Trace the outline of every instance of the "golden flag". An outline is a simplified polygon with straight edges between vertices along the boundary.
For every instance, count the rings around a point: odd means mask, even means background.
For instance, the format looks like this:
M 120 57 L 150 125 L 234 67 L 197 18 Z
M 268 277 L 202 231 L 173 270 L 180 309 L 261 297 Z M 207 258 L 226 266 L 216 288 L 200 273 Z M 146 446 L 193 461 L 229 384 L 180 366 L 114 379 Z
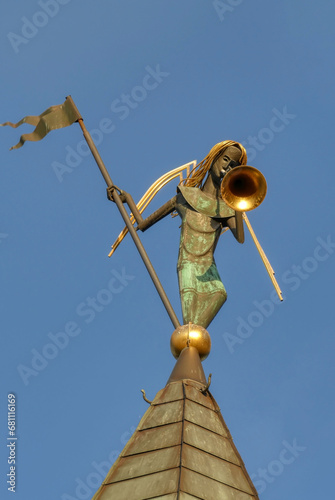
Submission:
M 35 130 L 31 133 L 25 134 L 22 135 L 18 144 L 9 149 L 9 150 L 20 148 L 26 140 L 33 141 L 38 141 L 42 139 L 52 130 L 53 130 L 69 126 L 75 122 L 82 118 L 71 97 L 72 96 L 68 96 L 63 104 L 50 107 L 39 116 L 27 116 L 15 124 L 7 122 L 0 124 L 0 126 L 4 126 L 8 125 L 14 128 L 16 128 L 25 123 L 35 126 Z

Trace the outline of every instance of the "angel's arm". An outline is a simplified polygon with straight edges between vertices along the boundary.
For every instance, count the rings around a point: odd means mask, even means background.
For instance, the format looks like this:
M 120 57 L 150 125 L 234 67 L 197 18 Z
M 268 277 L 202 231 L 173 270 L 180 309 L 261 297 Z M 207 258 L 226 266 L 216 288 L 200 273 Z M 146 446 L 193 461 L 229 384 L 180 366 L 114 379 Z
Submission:
M 177 196 L 175 196 L 158 209 L 149 216 L 141 221 L 137 221 L 138 223 L 137 228 L 144 232 L 146 230 L 154 224 L 165 217 L 166 216 L 174 211 L 176 207 L 176 202 Z
M 239 243 L 244 243 L 244 232 L 243 221 L 242 212 L 236 211 L 234 216 L 230 217 L 227 221 L 227 225 L 232 232 L 234 236 Z

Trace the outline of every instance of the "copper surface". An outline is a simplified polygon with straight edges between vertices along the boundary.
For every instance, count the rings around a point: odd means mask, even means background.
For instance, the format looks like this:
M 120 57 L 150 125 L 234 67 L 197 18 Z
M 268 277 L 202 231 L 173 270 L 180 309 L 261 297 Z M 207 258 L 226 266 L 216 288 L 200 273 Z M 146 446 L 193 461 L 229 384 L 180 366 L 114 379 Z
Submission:
M 198 351 L 195 347 L 185 347 L 181 353 L 168 381 L 168 384 L 172 382 L 180 381 L 181 380 L 190 379 L 203 385 L 206 386 L 207 384 L 206 378 L 203 370 Z
M 145 452 L 179 445 L 181 443 L 182 431 L 182 422 L 178 422 L 158 428 L 157 427 L 149 429 L 143 430 L 140 432 L 134 434 L 133 439 L 132 438 L 124 450 L 124 456 L 134 455 Z
M 181 483 L 180 485 L 181 491 L 185 491 L 196 496 L 196 498 L 207 500 L 255 500 L 258 496 L 247 494 L 229 486 L 209 478 L 204 475 L 196 473 L 196 472 L 183 468 L 181 475 Z
M 187 399 L 195 402 L 207 407 L 211 409 L 213 409 L 213 401 L 208 392 L 204 394 L 200 392 L 199 394 L 199 387 L 197 386 L 193 383 L 189 383 L 185 382 L 184 385 L 185 394 Z
M 237 465 L 239 465 L 239 460 L 231 446 L 227 437 L 224 437 L 202 428 L 189 422 L 185 421 L 184 430 L 184 442 L 195 448 L 201 449 L 210 454 L 228 461 Z
M 182 421 L 183 415 L 183 406 L 184 408 L 183 400 L 178 401 L 155 406 L 151 406 L 147 411 L 145 420 L 144 418 L 139 425 L 139 429 L 153 428 L 159 426 L 177 422 Z
M 102 486 L 95 495 L 92 500 L 142 500 L 149 499 L 176 492 L 176 485 L 179 479 L 179 470 L 177 467 L 176 469 L 168 470 L 154 474 L 107 485 Z
M 158 392 L 154 399 L 152 403 L 154 405 L 171 402 L 184 399 L 184 395 L 183 386 L 180 384 L 167 384 L 163 389 Z
M 240 467 L 227 461 L 223 468 L 221 459 L 203 451 L 185 444 L 183 445 L 182 466 L 199 473 L 217 481 L 233 487 L 247 493 L 252 494 L 251 488 Z
M 147 475 L 168 469 L 177 468 L 180 462 L 180 445 L 139 454 L 134 456 L 120 457 L 117 469 L 114 470 L 112 474 L 106 476 L 105 483 L 108 484 Z
M 92 500 L 190 500 L 194 499 L 213 500 L 258 500 L 257 493 L 249 477 L 242 460 L 232 440 L 215 400 L 209 392 L 202 393 L 203 384 L 188 378 L 170 383 L 157 394 L 141 421 L 137 429 L 110 471 L 101 487 Z

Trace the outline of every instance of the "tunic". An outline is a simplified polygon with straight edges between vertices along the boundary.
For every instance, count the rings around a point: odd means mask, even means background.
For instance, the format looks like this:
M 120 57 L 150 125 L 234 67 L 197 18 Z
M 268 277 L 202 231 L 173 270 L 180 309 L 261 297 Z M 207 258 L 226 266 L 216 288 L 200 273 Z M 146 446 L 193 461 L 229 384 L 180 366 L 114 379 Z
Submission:
M 227 294 L 218 272 L 214 258 L 214 252 L 222 229 L 226 224 L 227 218 L 236 215 L 234 211 L 225 204 L 222 200 L 211 197 L 197 188 L 179 186 L 179 193 L 177 199 L 176 209 L 182 219 L 180 243 L 177 269 L 184 324 L 191 322 L 207 328 L 226 300 Z

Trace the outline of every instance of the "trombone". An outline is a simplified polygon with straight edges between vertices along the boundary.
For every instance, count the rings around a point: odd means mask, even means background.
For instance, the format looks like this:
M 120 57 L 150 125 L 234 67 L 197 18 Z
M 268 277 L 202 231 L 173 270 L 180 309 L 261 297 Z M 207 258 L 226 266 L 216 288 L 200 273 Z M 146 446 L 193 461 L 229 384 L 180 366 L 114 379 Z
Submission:
M 221 186 L 221 197 L 225 203 L 236 211 L 242 212 L 242 216 L 246 224 L 276 291 L 281 301 L 283 300 L 282 293 L 277 281 L 275 277 L 275 273 L 260 244 L 255 234 L 248 218 L 245 212 L 255 209 L 262 203 L 266 195 L 267 189 L 266 181 L 264 175 L 257 169 L 248 165 L 243 165 L 234 168 L 227 172 L 222 181 Z
M 242 216 L 247 226 L 276 291 L 281 301 L 283 300 L 282 293 L 280 288 L 275 278 L 275 273 L 260 244 L 255 234 L 248 218 L 245 212 L 252 210 L 261 204 L 265 197 L 267 189 L 266 180 L 262 173 L 257 169 L 250 166 L 243 165 L 234 168 L 227 172 L 222 181 L 221 186 L 221 195 L 224 202 L 236 211 L 242 212 Z M 183 180 L 183 171 L 186 170 L 188 176 L 191 168 L 195 168 L 196 162 L 195 160 L 168 172 L 158 179 L 147 191 L 138 203 L 137 207 L 140 213 L 142 213 L 160 189 L 172 180 L 178 177 Z M 129 230 L 125 226 L 114 243 L 108 256 L 111 257 Z M 132 224 L 135 225 L 135 218 L 131 213 L 130 218 Z

